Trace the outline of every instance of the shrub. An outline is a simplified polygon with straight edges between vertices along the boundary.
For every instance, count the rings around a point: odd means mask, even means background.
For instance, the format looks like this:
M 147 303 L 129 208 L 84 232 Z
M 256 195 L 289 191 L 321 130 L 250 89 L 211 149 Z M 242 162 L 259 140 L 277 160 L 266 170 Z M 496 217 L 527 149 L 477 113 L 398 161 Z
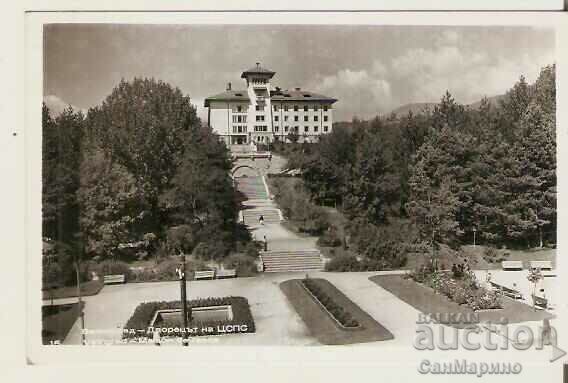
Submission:
M 337 228 L 333 227 L 335 226 L 330 226 L 327 231 L 324 232 L 318 239 L 317 244 L 320 246 L 332 247 L 336 247 L 341 246 L 342 242 L 337 233 Z
M 345 254 L 343 255 L 338 255 L 329 261 L 326 265 L 326 271 L 359 271 L 361 268 L 361 264 L 355 256 Z
M 252 276 L 257 274 L 256 258 L 250 256 L 245 254 L 232 254 L 224 260 L 223 264 L 227 268 L 232 269 L 236 269 L 237 275 L 242 276 Z
M 129 266 L 127 263 L 119 261 L 113 261 L 107 260 L 100 263 L 94 267 L 96 270 L 98 275 L 102 276 L 106 275 L 117 274 L 124 274 L 128 280 L 131 275 L 131 271 Z
M 301 282 L 339 323 L 346 327 L 358 327 L 358 322 L 352 318 L 352 315 L 348 312 L 341 306 L 340 306 L 327 294 L 323 290 L 318 284 L 316 280 L 305 278 Z

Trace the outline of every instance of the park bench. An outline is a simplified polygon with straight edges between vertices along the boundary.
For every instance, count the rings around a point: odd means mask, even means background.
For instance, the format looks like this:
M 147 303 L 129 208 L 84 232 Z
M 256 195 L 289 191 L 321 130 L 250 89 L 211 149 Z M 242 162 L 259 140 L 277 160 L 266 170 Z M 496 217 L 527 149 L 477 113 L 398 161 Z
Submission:
M 530 261 L 529 264 L 531 268 L 539 268 L 542 270 L 550 270 L 552 269 L 552 265 L 551 261 Z
M 509 297 L 513 299 L 523 299 L 523 295 L 518 291 L 498 284 L 493 282 L 490 282 L 493 288 L 503 292 L 504 295 Z
M 523 265 L 522 261 L 502 261 L 502 269 L 505 270 L 521 270 L 523 269 Z
M 548 307 L 548 300 L 545 298 L 537 296 L 533 294 L 532 297 L 535 306 L 536 306 L 543 309 L 547 309 Z
M 194 274 L 194 280 L 207 279 L 214 279 L 215 273 L 215 271 L 211 270 L 207 270 L 209 271 L 195 271 Z
M 236 269 L 221 269 L 216 271 L 216 277 L 217 279 L 228 278 L 232 278 L 236 277 Z
M 126 279 L 124 274 L 116 274 L 114 275 L 105 275 L 103 278 L 104 285 L 105 284 L 122 284 L 126 282 Z

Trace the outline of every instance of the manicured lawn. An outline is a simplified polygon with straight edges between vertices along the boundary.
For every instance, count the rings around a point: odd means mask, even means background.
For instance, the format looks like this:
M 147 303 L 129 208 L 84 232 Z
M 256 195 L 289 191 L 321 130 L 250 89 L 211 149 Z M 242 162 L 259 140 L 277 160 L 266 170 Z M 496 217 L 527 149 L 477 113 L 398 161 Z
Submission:
M 444 296 L 436 293 L 433 289 L 416 282 L 411 279 L 406 279 L 399 275 L 381 275 L 370 277 L 369 279 L 419 311 L 427 315 L 432 314 L 443 316 L 461 314 L 465 317 L 470 316 L 475 312 L 468 307 L 455 303 Z M 499 310 L 479 311 L 476 313 L 481 321 L 500 322 L 500 318 L 506 318 L 509 323 L 517 323 L 527 321 L 536 321 L 553 317 L 553 315 L 545 311 L 541 310 L 534 311 L 532 307 L 528 305 L 503 296 L 502 300 L 503 308 Z M 455 323 L 451 320 L 447 322 L 441 319 L 441 323 L 458 328 L 464 328 L 471 327 L 476 324 L 459 323 Z
M 328 345 L 339 345 L 380 341 L 393 339 L 394 335 L 376 321 L 327 280 L 315 279 L 328 296 L 347 311 L 360 323 L 361 327 L 353 329 L 345 329 L 340 327 L 321 306 L 305 289 L 301 283 L 301 279 L 286 280 L 279 285 L 293 307 L 302 319 L 312 334 L 320 343 Z
M 44 300 L 57 299 L 64 298 L 77 297 L 77 286 L 67 286 L 63 287 L 49 290 L 43 290 L 42 292 Z M 81 283 L 81 292 L 82 296 L 89 296 L 98 294 L 104 286 L 103 282 L 99 280 L 100 281 L 90 281 Z
M 42 340 L 43 344 L 51 344 L 51 342 L 63 342 L 79 315 L 79 307 L 78 303 L 71 303 L 73 304 L 56 305 L 52 306 L 48 305 L 42 307 Z M 82 302 L 83 308 L 84 306 L 84 302 Z

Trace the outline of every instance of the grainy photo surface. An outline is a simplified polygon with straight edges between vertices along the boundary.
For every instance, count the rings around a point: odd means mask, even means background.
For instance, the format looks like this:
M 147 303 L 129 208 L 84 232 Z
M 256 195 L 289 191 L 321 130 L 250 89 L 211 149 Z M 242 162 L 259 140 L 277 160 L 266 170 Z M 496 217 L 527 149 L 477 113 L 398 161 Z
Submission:
M 556 264 L 556 68 L 554 28 L 520 26 L 205 25 L 45 24 L 43 37 L 42 174 L 42 345 L 234 346 L 263 345 L 357 345 L 409 348 L 413 350 L 537 350 L 556 345 L 555 319 L 558 300 Z M 486 362 L 425 360 L 418 367 L 419 374 L 520 374 L 523 366 L 493 358 Z

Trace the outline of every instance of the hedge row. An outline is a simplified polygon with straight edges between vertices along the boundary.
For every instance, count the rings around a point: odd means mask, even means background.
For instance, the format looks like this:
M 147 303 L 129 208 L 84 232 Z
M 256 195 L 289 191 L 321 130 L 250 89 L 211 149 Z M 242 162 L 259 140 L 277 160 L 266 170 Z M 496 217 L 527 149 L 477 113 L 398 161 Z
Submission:
M 308 278 L 301 280 L 303 284 L 319 301 L 343 326 L 348 327 L 358 327 L 359 323 L 350 313 L 341 306 L 340 306 L 318 285 L 316 281 Z
M 246 332 L 251 333 L 255 332 L 255 323 L 247 299 L 243 297 L 230 297 L 212 297 L 192 300 L 187 302 L 187 308 L 199 307 L 220 306 L 230 305 L 232 310 L 233 316 L 233 320 L 221 321 L 201 322 L 193 321 L 189 323 L 190 327 L 201 327 L 205 326 L 212 327 L 216 330 L 217 326 L 236 325 L 247 325 Z M 134 338 L 144 336 L 152 337 L 148 330 L 151 321 L 157 310 L 181 309 L 181 301 L 163 301 L 155 302 L 145 302 L 138 305 L 134 312 L 125 325 L 124 330 L 123 338 Z M 196 335 L 218 335 L 217 331 L 210 333 L 199 333 Z M 178 332 L 176 335 L 181 336 Z M 171 325 L 168 323 L 166 327 Z

